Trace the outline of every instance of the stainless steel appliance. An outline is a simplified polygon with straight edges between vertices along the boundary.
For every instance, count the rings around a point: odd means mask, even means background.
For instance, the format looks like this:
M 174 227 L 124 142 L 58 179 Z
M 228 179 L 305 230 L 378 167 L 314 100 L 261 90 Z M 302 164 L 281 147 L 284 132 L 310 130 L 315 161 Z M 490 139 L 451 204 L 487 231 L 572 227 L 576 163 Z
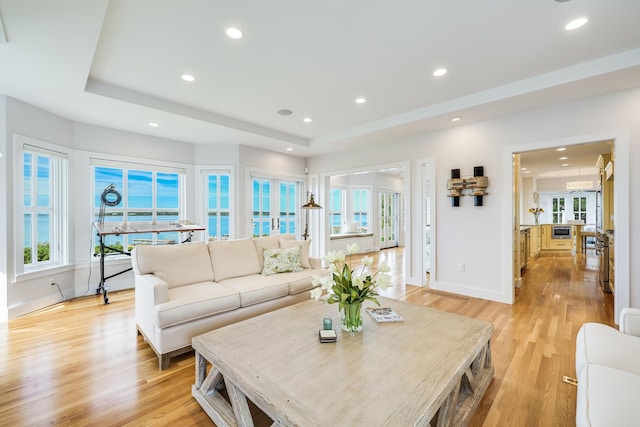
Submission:
M 611 292 L 611 288 L 609 282 L 609 237 L 604 233 L 597 231 L 596 234 L 596 252 L 599 257 L 599 272 L 598 277 L 599 283 L 602 288 L 604 292 Z
M 571 226 L 569 225 L 553 225 L 552 228 L 552 234 L 551 238 L 554 239 L 570 239 L 571 237 Z

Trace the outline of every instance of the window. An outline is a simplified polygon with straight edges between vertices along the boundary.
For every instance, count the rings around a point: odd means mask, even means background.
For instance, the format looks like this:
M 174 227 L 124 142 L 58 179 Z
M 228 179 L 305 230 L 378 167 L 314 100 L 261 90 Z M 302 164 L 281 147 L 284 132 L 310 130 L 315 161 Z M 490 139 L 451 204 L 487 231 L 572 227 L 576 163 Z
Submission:
M 23 272 L 65 263 L 67 256 L 67 245 L 65 245 L 67 230 L 65 217 L 67 198 L 67 158 L 66 154 L 45 149 L 35 146 L 24 144 L 22 150 L 23 209 L 22 268 L 18 265 L 17 272 Z
M 101 196 L 104 189 L 113 184 L 122 197 L 119 205 L 106 207 L 104 222 L 125 222 L 142 221 L 147 222 L 170 221 L 177 221 L 183 218 L 183 208 L 185 171 L 181 169 L 127 164 L 103 161 L 96 161 L 93 166 L 94 218 L 97 222 L 101 201 Z M 179 243 L 180 236 L 178 232 L 165 233 L 130 234 L 105 236 L 105 245 L 117 250 L 131 250 L 135 244 Z M 99 252 L 97 235 L 94 244 L 94 252 Z M 106 247 L 106 252 L 114 251 Z
M 575 220 L 582 220 L 586 225 L 587 221 L 587 197 L 573 197 L 573 214 Z
M 552 197 L 552 224 L 560 224 L 564 223 L 565 201 L 565 197 Z
M 345 208 L 345 190 L 338 188 L 330 188 L 330 205 L 329 209 L 330 229 L 331 229 L 330 234 L 338 234 L 342 232 L 342 225 L 344 216 Z
M 361 189 L 355 188 L 353 191 L 353 221 L 357 223 L 357 232 L 368 232 L 369 226 L 370 196 L 370 189 Z
M 227 171 L 211 172 L 205 171 L 203 174 L 205 195 L 205 215 L 208 240 L 226 240 L 232 237 L 230 217 L 231 211 L 231 173 Z

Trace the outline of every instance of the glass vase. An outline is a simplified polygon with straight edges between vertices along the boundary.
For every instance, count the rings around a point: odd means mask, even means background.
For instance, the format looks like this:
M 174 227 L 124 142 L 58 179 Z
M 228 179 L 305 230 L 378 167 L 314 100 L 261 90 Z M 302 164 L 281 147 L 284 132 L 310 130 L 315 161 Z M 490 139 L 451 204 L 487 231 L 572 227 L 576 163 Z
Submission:
M 359 301 L 344 305 L 342 311 L 342 330 L 349 332 L 357 332 L 362 331 L 363 327 L 363 323 L 361 313 L 362 301 Z

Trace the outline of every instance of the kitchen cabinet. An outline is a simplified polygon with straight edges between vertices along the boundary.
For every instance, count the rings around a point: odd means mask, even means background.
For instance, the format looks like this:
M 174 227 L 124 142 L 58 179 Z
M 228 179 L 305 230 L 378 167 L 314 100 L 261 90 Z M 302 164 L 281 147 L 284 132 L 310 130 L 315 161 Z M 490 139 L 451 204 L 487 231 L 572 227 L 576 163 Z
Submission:
M 542 241 L 541 237 L 542 231 L 542 226 L 530 226 L 529 241 L 529 258 L 533 258 L 538 256 L 541 249 L 541 245 Z
M 611 230 L 615 229 L 614 220 L 614 198 L 613 163 L 611 154 L 606 153 L 599 156 L 596 166 L 597 165 L 599 172 L 599 183 L 601 195 L 601 205 L 596 215 L 601 216 L 601 222 L 600 220 L 598 230 Z M 609 165 L 610 174 L 607 180 L 607 165 Z
M 549 224 L 545 224 L 540 226 L 541 230 L 541 239 L 540 252 L 550 252 L 554 253 L 563 252 L 571 252 L 573 248 L 573 239 L 569 238 L 553 238 L 553 225 Z
M 608 233 L 609 239 L 609 245 L 608 247 L 609 257 L 608 261 L 609 265 L 609 286 L 612 293 L 615 293 L 615 274 L 614 257 L 615 241 L 614 234 L 611 232 Z M 604 261 L 607 262 L 607 260 Z
M 551 225 L 544 224 L 546 225 L 543 225 L 539 226 L 541 230 L 541 240 L 540 244 L 541 250 L 549 250 L 550 248 L 551 232 Z
M 520 252 L 519 250 L 520 268 L 521 270 L 527 267 L 528 257 L 530 250 L 530 240 L 529 242 L 530 230 L 526 229 L 520 231 Z

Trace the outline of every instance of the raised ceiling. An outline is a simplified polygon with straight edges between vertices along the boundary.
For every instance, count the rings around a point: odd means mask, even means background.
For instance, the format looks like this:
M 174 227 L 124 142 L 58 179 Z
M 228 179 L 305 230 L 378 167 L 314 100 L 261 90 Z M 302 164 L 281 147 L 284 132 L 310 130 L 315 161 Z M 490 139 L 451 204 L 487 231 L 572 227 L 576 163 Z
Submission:
M 562 147 L 531 151 L 520 154 L 521 176 L 526 177 L 549 178 L 591 176 L 599 174 L 596 165 L 599 156 L 603 154 L 610 154 L 614 149 L 614 145 L 613 141 L 597 141 L 588 143 L 572 145 Z
M 275 1 L 169 0 L 0 0 L 3 35 L 0 40 L 0 92 L 77 121 L 193 143 L 237 143 L 308 156 L 424 132 L 640 86 L 640 0 L 513 1 L 503 0 L 400 1 L 372 0 Z M 590 18 L 586 26 L 566 32 L 564 24 L 582 15 Z M 244 31 L 241 39 L 228 39 L 224 30 L 233 26 Z M 449 72 L 440 78 L 433 75 L 434 70 L 443 67 Z M 196 81 L 186 83 L 180 76 L 192 74 Z M 287 116 L 276 114 L 281 108 L 293 111 Z M 366 97 L 367 103 L 355 104 L 356 97 Z M 463 118 L 456 123 L 449 121 L 454 115 Z

